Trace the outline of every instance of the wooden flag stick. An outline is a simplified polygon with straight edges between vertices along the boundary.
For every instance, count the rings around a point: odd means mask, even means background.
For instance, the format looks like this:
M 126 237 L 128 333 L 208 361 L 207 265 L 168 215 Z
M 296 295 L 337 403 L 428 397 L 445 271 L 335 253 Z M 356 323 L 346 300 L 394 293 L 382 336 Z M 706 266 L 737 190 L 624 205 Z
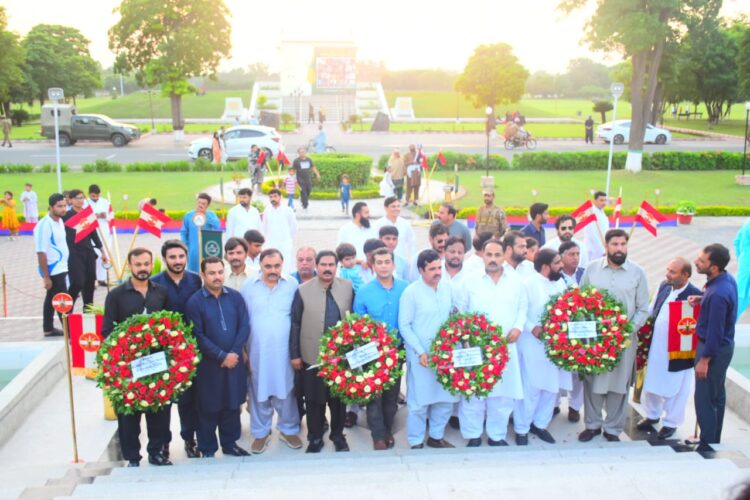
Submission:
M 434 219 L 434 213 L 432 205 L 432 198 L 431 194 L 430 183 L 431 179 L 436 167 L 436 161 L 432 168 L 427 174 L 427 180 L 426 184 L 428 203 L 429 211 L 430 215 L 430 219 Z M 419 193 L 415 194 L 418 198 Z
M 637 224 L 637 220 L 635 219 L 634 219 L 631 226 L 629 233 L 628 240 L 629 240 L 632 238 L 635 228 Z
M 617 214 L 615 222 L 615 229 L 619 229 L 620 218 L 622 210 L 622 187 L 620 187 L 618 200 L 620 200 L 621 206 L 620 204 L 620 209 Z
M 127 254 L 131 253 L 130 252 L 133 248 L 135 244 L 136 238 L 139 232 L 140 226 L 136 225 L 131 241 L 128 248 Z M 124 274 L 127 263 L 127 256 L 126 259 L 123 263 L 120 271 L 119 278 L 121 281 Z

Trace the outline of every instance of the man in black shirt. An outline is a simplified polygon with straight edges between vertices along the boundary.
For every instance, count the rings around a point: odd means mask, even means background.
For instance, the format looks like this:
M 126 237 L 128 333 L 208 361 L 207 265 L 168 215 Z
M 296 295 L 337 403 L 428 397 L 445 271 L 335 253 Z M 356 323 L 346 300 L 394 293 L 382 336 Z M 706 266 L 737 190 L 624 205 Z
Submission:
M 166 288 L 149 280 L 153 266 L 153 255 L 147 248 L 137 247 L 130 251 L 127 257 L 128 265 L 131 271 L 131 278 L 111 291 L 106 298 L 102 334 L 106 337 L 113 331 L 116 325 L 137 314 L 146 314 L 167 309 L 168 295 Z M 170 406 L 157 412 L 146 412 L 146 419 L 149 439 L 147 447 L 150 463 L 154 465 L 173 465 L 163 453 L 164 446 L 169 440 Z M 140 432 L 141 412 L 130 415 L 118 415 L 118 433 L 123 457 L 129 462 L 128 467 L 138 467 L 140 460 Z
M 94 249 L 100 249 L 103 264 L 108 263 L 107 255 L 102 249 L 102 243 L 96 231 L 75 243 L 76 229 L 65 226 L 67 244 L 70 252 L 68 260 L 69 271 L 68 275 L 70 284 L 69 291 L 74 303 L 82 292 L 84 308 L 93 303 L 96 280 L 96 265 L 97 255 Z M 83 209 L 86 198 L 81 190 L 75 189 L 69 192 L 72 208 L 61 218 L 66 222 Z
M 307 152 L 305 148 L 298 148 L 298 157 L 293 160 L 292 168 L 294 168 L 297 175 L 297 181 L 300 187 L 301 199 L 301 203 L 304 211 L 307 211 L 310 193 L 312 188 L 312 181 L 310 172 L 312 171 L 318 179 L 320 179 L 320 175 L 312 160 L 306 156 Z

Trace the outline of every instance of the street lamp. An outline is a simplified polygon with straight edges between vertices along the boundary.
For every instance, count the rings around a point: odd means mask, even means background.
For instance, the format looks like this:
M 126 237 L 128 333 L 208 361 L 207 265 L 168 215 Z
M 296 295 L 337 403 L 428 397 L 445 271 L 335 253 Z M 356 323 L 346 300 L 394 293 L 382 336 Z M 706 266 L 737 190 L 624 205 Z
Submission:
M 612 95 L 614 99 L 612 136 L 610 139 L 610 144 L 608 162 L 606 185 L 606 192 L 608 198 L 609 196 L 613 154 L 614 140 L 614 131 L 616 116 L 618 99 L 624 93 L 624 84 L 620 83 L 612 83 L 610 89 Z
M 58 193 L 62 193 L 61 169 L 60 150 L 59 138 L 58 105 L 59 101 L 64 100 L 64 92 L 62 88 L 48 88 L 48 97 L 53 103 L 54 126 L 55 132 L 56 158 L 56 169 L 58 185 Z
M 748 123 L 750 120 L 750 101 L 745 102 L 746 114 L 745 134 L 743 144 L 744 144 L 743 151 L 742 174 L 744 180 L 746 172 L 747 150 L 747 145 L 750 138 L 748 135 Z
M 149 99 L 149 103 L 151 120 L 151 125 L 152 125 L 151 129 L 152 133 L 155 132 L 155 126 L 153 110 L 152 99 L 151 93 L 152 95 L 152 91 L 149 87 L 149 89 L 147 89 Z
M 490 140 L 490 136 L 491 132 L 494 128 L 494 115 L 492 106 L 487 106 L 485 110 L 486 112 L 486 173 L 486 177 L 489 177 L 489 162 Z

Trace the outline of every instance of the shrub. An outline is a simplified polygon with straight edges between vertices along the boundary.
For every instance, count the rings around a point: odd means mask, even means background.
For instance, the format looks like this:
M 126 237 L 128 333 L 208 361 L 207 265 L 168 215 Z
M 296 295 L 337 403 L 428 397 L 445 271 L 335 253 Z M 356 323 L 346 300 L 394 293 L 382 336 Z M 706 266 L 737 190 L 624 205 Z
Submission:
M 138 162 L 125 165 L 125 172 L 170 172 L 189 171 L 191 170 L 191 166 L 190 162 L 186 160 L 181 161 L 165 162 Z
M 30 115 L 26 110 L 22 109 L 13 109 L 10 114 L 10 118 L 13 126 L 22 126 L 24 122 L 29 121 Z
M 379 186 L 373 183 L 368 184 L 352 190 L 352 199 L 372 199 L 380 197 L 379 190 Z M 339 199 L 339 193 L 337 188 L 331 189 L 317 189 L 314 185 L 309 199 L 316 200 L 334 200 Z M 276 187 L 277 180 L 271 179 L 265 181 L 261 186 L 261 192 L 267 195 L 270 190 Z M 299 200 L 300 192 L 298 186 L 295 190 L 295 197 Z M 283 187 L 279 187 L 284 198 L 286 197 L 286 191 Z
M 479 154 L 471 154 L 447 151 L 442 153 L 446 159 L 446 166 L 442 167 L 437 161 L 437 153 L 428 157 L 428 164 L 430 168 L 437 163 L 437 170 L 444 169 L 448 169 L 453 170 L 454 165 L 458 165 L 459 170 L 483 170 L 487 167 L 485 155 Z M 489 157 L 489 170 L 507 170 L 511 168 L 508 161 L 503 155 L 491 154 Z
M 34 166 L 30 164 L 0 164 L 0 174 L 9 174 L 26 173 L 30 173 L 34 170 Z
M 650 170 L 737 170 L 741 169 L 742 157 L 742 153 L 716 152 L 658 152 L 650 155 Z
M 319 188 L 324 188 L 334 189 L 339 187 L 341 175 L 345 174 L 349 176 L 351 183 L 353 187 L 359 187 L 365 185 L 369 180 L 373 162 L 372 157 L 365 155 L 341 153 L 322 153 L 310 155 L 321 176 L 319 181 L 313 180 L 314 184 Z
M 527 152 L 514 155 L 513 160 L 513 170 L 558 170 L 562 171 L 577 170 L 606 170 L 608 163 L 608 151 L 587 151 L 585 152 L 565 152 L 561 153 L 543 152 Z M 612 170 L 623 169 L 627 154 L 618 152 L 613 155 Z M 648 162 L 647 155 L 643 155 L 643 164 L 645 169 Z
M 83 172 L 94 172 L 98 173 L 109 172 L 122 172 L 123 166 L 119 163 L 111 161 L 104 159 L 99 159 L 92 163 L 83 164 L 82 168 Z
M 56 164 L 45 164 L 36 168 L 35 172 L 40 173 L 49 173 L 56 172 L 57 168 Z M 60 168 L 61 172 L 68 172 L 70 169 L 67 164 L 61 164 Z

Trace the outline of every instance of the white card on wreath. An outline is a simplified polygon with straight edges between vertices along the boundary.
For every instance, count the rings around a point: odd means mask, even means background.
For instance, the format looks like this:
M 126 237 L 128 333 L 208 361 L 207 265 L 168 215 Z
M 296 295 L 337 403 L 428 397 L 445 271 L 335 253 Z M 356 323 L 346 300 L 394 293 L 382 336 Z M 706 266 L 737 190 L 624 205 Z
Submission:
M 453 354 L 453 364 L 454 368 L 466 368 L 481 365 L 483 362 L 482 355 L 480 347 L 470 347 L 472 348 L 454 349 Z
M 144 356 L 135 360 L 130 363 L 132 374 L 132 380 L 136 380 L 143 377 L 164 371 L 168 369 L 165 353 L 162 351 L 150 355 Z
M 378 348 L 378 344 L 374 341 L 372 341 L 347 353 L 346 356 L 351 369 L 355 369 L 359 368 L 365 364 L 378 358 L 380 355 Z
M 597 321 L 573 321 L 568 323 L 568 339 L 589 339 L 598 337 L 597 328 Z

